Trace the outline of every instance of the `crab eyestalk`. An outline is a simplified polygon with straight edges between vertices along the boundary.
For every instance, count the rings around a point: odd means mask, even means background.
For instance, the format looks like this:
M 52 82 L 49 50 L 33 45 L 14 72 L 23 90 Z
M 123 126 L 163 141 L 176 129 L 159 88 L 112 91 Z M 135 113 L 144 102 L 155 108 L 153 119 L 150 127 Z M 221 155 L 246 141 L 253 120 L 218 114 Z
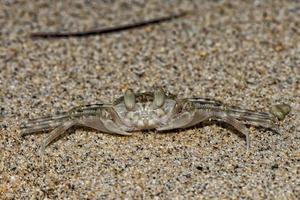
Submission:
M 125 106 L 127 110 L 132 110 L 135 106 L 136 101 L 135 96 L 135 95 L 131 89 L 129 89 L 125 92 L 124 96 L 124 100 Z
M 153 102 L 155 106 L 159 108 L 162 107 L 165 102 L 166 97 L 164 91 L 160 88 L 154 92 L 154 98 Z

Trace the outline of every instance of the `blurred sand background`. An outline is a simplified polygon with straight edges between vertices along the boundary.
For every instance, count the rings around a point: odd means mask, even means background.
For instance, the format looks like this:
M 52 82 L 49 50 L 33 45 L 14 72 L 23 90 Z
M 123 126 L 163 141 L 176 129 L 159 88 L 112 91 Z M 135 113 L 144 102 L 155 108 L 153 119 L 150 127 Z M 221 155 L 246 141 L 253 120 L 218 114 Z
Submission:
M 74 0 L 58 1 L 32 1 L 2 0 L 0 4 L 0 124 L 0 199 L 64 199 L 203 199 L 297 199 L 300 195 L 300 114 L 300 1 L 267 0 L 263 1 L 183 1 L 177 0 L 125 1 L 102 0 L 94 1 Z M 149 132 L 137 132 L 131 137 L 120 137 L 82 128 L 69 130 L 66 136 L 47 148 L 43 170 L 37 150 L 47 133 L 21 138 L 18 127 L 24 119 L 42 116 L 83 104 L 102 102 L 109 102 L 115 97 L 122 95 L 125 89 L 131 86 L 136 92 L 152 90 L 153 86 L 161 86 L 181 97 L 196 96 L 214 98 L 229 104 L 266 112 L 273 103 L 288 103 L 293 107 L 292 113 L 280 124 L 281 135 L 268 130 L 251 127 L 251 152 L 246 152 L 245 139 L 225 127 L 212 124 L 164 134 Z M 182 18 L 156 25 L 109 35 L 53 40 L 32 40 L 28 35 L 33 32 L 48 31 L 81 31 L 124 24 L 163 16 L 193 9 L 193 14 Z

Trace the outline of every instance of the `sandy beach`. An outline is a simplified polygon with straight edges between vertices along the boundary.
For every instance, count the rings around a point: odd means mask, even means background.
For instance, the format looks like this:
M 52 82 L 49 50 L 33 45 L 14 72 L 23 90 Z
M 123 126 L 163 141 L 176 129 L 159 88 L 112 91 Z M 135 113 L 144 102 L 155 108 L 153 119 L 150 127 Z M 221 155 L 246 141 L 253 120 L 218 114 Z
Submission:
M 207 1 L 197 0 L 103 1 L 68 0 L 64 1 L 2 1 L 0 6 L 0 199 L 296 199 L 300 197 L 300 2 L 285 0 L 247 1 Z M 247 152 L 245 138 L 225 125 L 210 123 L 187 129 L 161 133 L 154 131 L 135 132 L 131 137 L 122 137 L 84 128 L 71 128 L 64 137 L 49 146 L 46 150 L 43 166 L 37 150 L 49 132 L 24 137 L 20 136 L 20 124 L 30 118 L 35 118 L 68 110 L 78 105 L 110 102 L 122 95 L 127 88 L 131 88 L 136 92 L 150 91 L 159 86 L 180 97 L 206 97 L 222 101 L 227 105 L 267 112 L 272 104 L 287 103 L 293 108 L 285 120 L 278 123 L 280 134 L 265 129 L 249 126 L 251 147 Z M 40 32 L 75 32 L 115 26 L 166 16 L 187 11 L 192 12 L 186 16 L 158 24 L 116 33 L 86 37 L 58 39 L 32 39 L 29 34 Z

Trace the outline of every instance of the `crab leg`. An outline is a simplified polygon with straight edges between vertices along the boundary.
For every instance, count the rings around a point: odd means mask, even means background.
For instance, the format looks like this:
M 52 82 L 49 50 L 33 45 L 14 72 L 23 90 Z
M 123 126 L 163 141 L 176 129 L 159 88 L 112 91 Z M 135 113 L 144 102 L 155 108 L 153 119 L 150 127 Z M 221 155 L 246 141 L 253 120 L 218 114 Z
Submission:
M 21 125 L 21 135 L 24 136 L 34 133 L 44 131 L 51 130 L 59 126 L 65 122 L 71 120 L 69 119 L 74 119 L 79 118 L 83 116 L 89 116 L 98 115 L 101 110 L 101 109 L 109 107 L 112 104 L 90 104 L 92 105 L 87 105 L 76 107 L 67 112 L 63 112 L 53 116 L 41 117 L 43 118 L 32 119 L 22 124 Z
M 196 105 L 196 109 L 199 106 L 200 107 L 204 105 L 209 105 L 220 106 L 224 104 L 220 101 L 214 99 L 206 98 L 194 97 L 196 98 L 187 98 L 188 101 L 192 102 Z
M 250 146 L 249 132 L 247 128 L 246 128 L 244 124 L 237 120 L 233 117 L 223 112 L 217 112 L 200 110 L 196 110 L 191 114 L 187 112 L 183 114 L 179 117 L 174 120 L 170 121 L 167 125 L 159 128 L 156 130 L 162 131 L 166 130 L 170 130 L 178 128 L 187 128 L 193 126 L 202 122 L 210 119 L 215 120 L 222 121 L 232 126 L 246 137 L 246 141 L 247 149 L 248 150 Z
M 41 124 L 39 122 L 24 124 L 22 124 L 20 128 L 21 128 L 21 136 L 25 136 L 33 133 L 45 131 L 51 130 L 59 126 L 64 122 L 60 119 L 59 121 L 51 120 L 50 119 L 47 123 Z
M 62 135 L 67 130 L 73 126 L 80 126 L 89 127 L 97 130 L 103 132 L 112 133 L 122 135 L 130 135 L 132 134 L 125 131 L 124 131 L 115 125 L 111 120 L 107 119 L 103 119 L 100 117 L 91 116 L 93 117 L 84 117 L 80 119 L 70 120 L 55 128 L 50 134 L 43 142 L 40 149 L 40 153 L 43 154 L 47 146 L 50 144 Z
M 270 113 L 262 112 L 258 112 L 246 109 L 244 109 L 233 107 L 227 107 L 221 104 L 216 104 L 220 102 L 217 101 L 216 103 L 212 100 L 206 101 L 206 99 L 202 99 L 199 101 L 197 100 L 193 101 L 195 106 L 198 110 L 201 110 L 213 112 L 223 112 L 237 120 L 242 121 L 246 124 L 250 124 L 258 126 L 262 126 L 268 128 L 272 128 L 276 126 L 274 123 L 275 119 L 274 115 Z

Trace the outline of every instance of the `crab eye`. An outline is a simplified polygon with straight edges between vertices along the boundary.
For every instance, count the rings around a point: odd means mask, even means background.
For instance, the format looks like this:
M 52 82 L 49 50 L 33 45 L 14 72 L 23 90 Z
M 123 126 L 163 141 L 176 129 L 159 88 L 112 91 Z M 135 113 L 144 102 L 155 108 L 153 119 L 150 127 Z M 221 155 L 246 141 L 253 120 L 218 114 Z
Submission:
M 158 107 L 164 106 L 163 105 L 165 101 L 165 95 L 164 91 L 160 88 L 154 92 L 154 105 Z
M 124 101 L 126 109 L 128 110 L 132 110 L 134 108 L 135 104 L 135 95 L 131 89 L 128 89 L 125 93 L 124 97 Z

